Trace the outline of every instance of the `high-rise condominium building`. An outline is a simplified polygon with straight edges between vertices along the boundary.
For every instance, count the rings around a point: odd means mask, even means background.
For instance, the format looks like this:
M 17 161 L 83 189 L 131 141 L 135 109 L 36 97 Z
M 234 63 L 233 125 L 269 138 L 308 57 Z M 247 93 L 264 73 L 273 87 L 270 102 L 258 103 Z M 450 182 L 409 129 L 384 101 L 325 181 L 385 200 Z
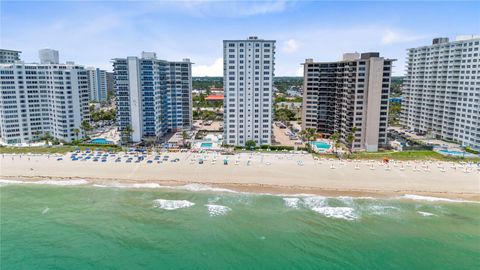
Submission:
M 129 136 L 132 141 L 137 142 L 147 137 L 159 139 L 163 137 L 169 132 L 192 129 L 192 99 L 191 92 L 192 88 L 191 69 L 192 64 L 189 59 L 177 62 L 158 60 L 154 53 L 144 53 L 141 58 L 136 57 L 118 58 L 113 60 L 114 74 L 114 81 L 116 96 L 118 126 L 124 137 Z
M 29 143 L 35 141 L 48 132 L 53 137 L 67 142 L 78 137 L 74 129 L 80 129 L 81 121 L 89 119 L 88 102 L 89 98 L 88 77 L 87 71 L 81 66 L 70 64 L 26 64 L 22 62 L 17 62 L 10 64 L 0 64 L 0 140 L 4 143 L 12 144 Z M 81 132 L 78 136 L 82 136 Z
M 20 51 L 10 50 L 4 49 L 0 49 L 0 64 L 5 63 L 13 63 L 20 60 Z
M 403 86 L 403 95 L 401 117 L 401 122 L 407 129 L 426 133 L 439 139 L 452 140 L 460 143 L 465 146 L 470 146 L 480 150 L 480 36 L 462 36 L 451 42 L 446 38 L 435 38 L 432 45 L 408 49 L 407 66 L 407 72 Z
M 224 113 L 224 143 L 230 145 L 245 145 L 246 142 L 251 140 L 255 141 L 257 145 L 268 145 L 272 143 L 273 93 L 274 63 L 275 61 L 275 40 L 263 40 L 256 37 L 250 37 L 245 40 L 223 40 L 224 52 L 224 102 L 225 106 Z
M 40 63 L 43 64 L 58 64 L 59 62 L 59 53 L 57 50 L 49 49 L 43 49 L 39 50 L 39 55 Z
M 302 124 L 302 129 L 312 128 L 328 136 L 336 132 L 339 134 L 342 142 L 348 145 L 348 138 L 350 134 L 354 135 L 352 146 L 353 150 L 377 151 L 380 146 L 387 144 L 388 103 L 392 63 L 394 60 L 380 57 L 378 53 L 350 53 L 344 55 L 344 60 L 336 62 L 315 62 L 311 59 L 307 59 L 304 64 L 304 82 Z
M 87 68 L 89 76 L 90 99 L 90 100 L 102 102 L 107 100 L 107 72 L 98 68 Z

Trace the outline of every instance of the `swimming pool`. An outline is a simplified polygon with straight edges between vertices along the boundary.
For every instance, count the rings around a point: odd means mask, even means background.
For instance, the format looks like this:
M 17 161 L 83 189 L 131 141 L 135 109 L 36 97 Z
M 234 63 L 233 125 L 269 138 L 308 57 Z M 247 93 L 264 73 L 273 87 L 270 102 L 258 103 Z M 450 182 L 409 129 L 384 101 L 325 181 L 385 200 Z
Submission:
M 200 147 L 203 148 L 211 148 L 213 144 L 209 142 L 204 142 L 202 143 L 201 143 Z
M 315 146 L 318 150 L 326 150 L 330 148 L 330 144 L 326 142 L 319 141 L 315 141 L 315 142 L 310 143 Z
M 468 157 L 474 157 L 475 155 L 470 153 L 459 151 L 451 150 L 441 149 L 443 150 L 438 150 L 439 153 L 446 155 L 456 156 L 463 157 L 463 156 Z
M 110 141 L 105 139 L 106 138 L 97 138 L 92 140 L 91 139 L 90 143 L 95 144 L 112 144 L 114 143 Z

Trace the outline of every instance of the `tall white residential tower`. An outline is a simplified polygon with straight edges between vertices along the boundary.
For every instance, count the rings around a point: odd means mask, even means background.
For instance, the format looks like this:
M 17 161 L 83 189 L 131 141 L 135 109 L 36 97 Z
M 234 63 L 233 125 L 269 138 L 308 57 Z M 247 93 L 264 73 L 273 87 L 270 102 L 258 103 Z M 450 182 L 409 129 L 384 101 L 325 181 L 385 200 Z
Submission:
M 102 102 L 107 100 L 107 72 L 98 68 L 89 67 L 87 69 L 89 77 L 90 100 Z
M 192 129 L 192 94 L 191 63 L 189 59 L 177 62 L 173 62 L 156 59 L 155 53 L 142 52 L 142 58 L 132 57 L 113 59 L 114 75 L 114 85 L 116 93 L 117 111 L 117 121 L 123 137 L 130 137 L 131 141 L 138 142 L 147 137 L 159 140 L 169 132 Z
M 275 52 L 275 40 L 263 40 L 256 37 L 250 37 L 245 40 L 223 40 L 224 78 L 224 96 L 225 107 L 224 114 L 224 143 L 228 145 L 236 145 L 243 146 L 247 141 L 252 140 L 256 142 L 256 145 L 269 145 L 272 141 L 273 97 L 273 87 Z
M 480 150 L 480 36 L 461 36 L 450 43 L 448 38 L 434 38 L 432 45 L 418 47 L 409 49 L 407 59 L 407 72 L 403 86 L 403 95 L 401 117 L 401 123 L 405 128 L 419 132 L 424 132 L 439 139 L 451 140 Z
M 76 134 L 74 129 L 80 129 L 81 121 L 89 119 L 88 103 L 89 99 L 88 76 L 87 71 L 81 66 L 70 64 L 26 64 L 22 62 L 7 64 L 0 64 L 0 141 L 9 144 L 24 144 L 34 142 L 47 132 L 54 138 L 68 142 L 83 134 Z
M 59 62 L 59 53 L 57 50 L 49 49 L 43 49 L 39 50 L 39 55 L 40 63 L 43 64 L 58 64 Z

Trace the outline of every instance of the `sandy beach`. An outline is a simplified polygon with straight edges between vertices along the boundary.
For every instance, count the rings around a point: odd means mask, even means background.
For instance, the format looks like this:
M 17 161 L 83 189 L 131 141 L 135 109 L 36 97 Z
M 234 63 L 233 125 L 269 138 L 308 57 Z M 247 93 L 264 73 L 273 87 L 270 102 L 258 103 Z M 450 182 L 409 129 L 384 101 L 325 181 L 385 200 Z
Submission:
M 361 196 L 388 197 L 409 194 L 480 201 L 480 170 L 477 164 L 458 164 L 432 161 L 402 162 L 391 161 L 388 165 L 375 161 L 344 161 L 329 159 L 314 159 L 310 154 L 277 154 L 243 153 L 230 156 L 224 156 L 216 154 L 199 154 L 189 153 L 159 153 L 161 164 L 152 156 L 148 156 L 142 161 L 136 164 L 135 157 L 131 163 L 126 163 L 127 155 L 123 153 L 107 157 L 106 162 L 87 160 L 72 160 L 70 154 L 62 156 L 48 155 L 1 155 L 0 160 L 0 179 L 27 181 L 85 179 L 89 184 L 104 185 L 116 185 L 127 184 L 148 187 L 148 183 L 168 186 L 178 186 L 195 183 L 239 191 L 295 194 L 302 193 L 337 196 Z M 121 162 L 114 162 L 117 157 L 121 157 Z M 228 157 L 228 165 L 223 164 Z M 203 159 L 203 164 L 199 164 L 199 159 Z M 163 159 L 168 154 L 168 160 Z M 170 161 L 178 158 L 177 162 Z

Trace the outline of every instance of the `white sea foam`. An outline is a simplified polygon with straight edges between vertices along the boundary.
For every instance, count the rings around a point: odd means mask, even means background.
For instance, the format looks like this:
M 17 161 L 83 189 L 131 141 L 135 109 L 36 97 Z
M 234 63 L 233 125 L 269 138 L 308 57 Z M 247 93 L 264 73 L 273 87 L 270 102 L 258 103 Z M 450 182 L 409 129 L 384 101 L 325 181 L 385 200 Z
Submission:
M 374 205 L 372 205 L 367 207 L 367 212 L 373 214 L 378 215 L 382 215 L 392 211 L 397 211 L 401 210 L 397 207 L 392 206 Z
M 332 218 L 342 219 L 349 220 L 355 220 L 359 218 L 356 214 L 354 209 L 350 207 L 313 207 L 312 210 L 321 214 L 327 217 Z
M 299 205 L 301 201 L 299 198 L 283 198 L 285 205 L 290 208 L 295 208 L 295 209 L 299 208 Z
M 207 208 L 210 216 L 219 216 L 224 215 L 230 211 L 231 211 L 231 208 L 227 207 L 227 206 L 211 204 L 207 204 L 205 205 Z
M 50 209 L 47 207 L 42 211 L 42 214 L 46 214 Z
M 220 192 L 239 193 L 233 190 L 222 188 L 217 188 L 202 184 L 192 183 L 194 184 L 187 184 L 182 186 L 172 187 L 172 188 L 188 190 L 189 191 L 211 191 Z
M 28 182 L 28 183 L 39 184 L 53 185 L 64 186 L 81 185 L 88 184 L 89 182 L 83 179 L 78 179 L 76 180 L 45 180 Z
M 135 183 L 131 186 L 134 188 L 161 188 L 162 186 L 157 183 Z
M 326 202 L 327 198 L 322 196 L 313 196 L 311 197 L 307 197 L 303 198 L 303 203 L 302 201 L 303 206 L 310 209 L 317 208 L 321 207 L 326 206 Z
M 185 200 L 172 200 L 158 199 L 153 201 L 155 207 L 157 207 L 166 210 L 173 210 L 183 208 L 187 208 L 192 206 L 196 204 L 195 203 Z
M 403 199 L 418 200 L 434 202 L 442 201 L 443 202 L 470 202 L 472 201 L 468 201 L 459 199 L 451 199 L 435 197 L 426 196 L 407 194 L 404 195 L 399 198 Z
M 417 211 L 417 213 L 423 216 L 437 216 L 434 214 L 429 212 Z
M 64 186 L 81 185 L 88 184 L 89 182 L 83 179 L 67 180 L 50 180 L 30 181 L 9 180 L 4 179 L 0 179 L 0 183 L 7 184 L 25 184 L 54 185 Z

